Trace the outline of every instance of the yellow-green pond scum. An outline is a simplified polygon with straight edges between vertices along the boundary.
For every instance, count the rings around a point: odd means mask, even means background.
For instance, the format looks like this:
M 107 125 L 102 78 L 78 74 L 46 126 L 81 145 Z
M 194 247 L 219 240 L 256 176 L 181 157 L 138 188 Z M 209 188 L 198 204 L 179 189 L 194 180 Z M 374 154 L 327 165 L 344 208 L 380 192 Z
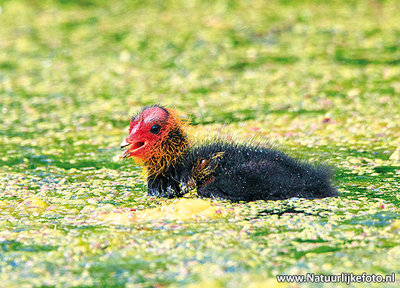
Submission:
M 162 1 L 48 0 L 44 1 L 0 0 L 0 282 L 2 287 L 216 287 L 315 287 L 311 284 L 277 284 L 275 276 L 281 274 L 385 274 L 400 273 L 400 2 L 396 1 Z M 296 199 L 246 203 L 190 198 L 168 199 L 148 199 L 140 168 L 130 160 L 114 161 L 119 152 L 119 144 L 127 132 L 130 117 L 143 106 L 157 103 L 172 106 L 185 113 L 199 133 L 220 135 L 246 141 L 266 141 L 285 152 L 306 160 L 322 162 L 335 167 L 335 183 L 341 197 L 315 200 Z

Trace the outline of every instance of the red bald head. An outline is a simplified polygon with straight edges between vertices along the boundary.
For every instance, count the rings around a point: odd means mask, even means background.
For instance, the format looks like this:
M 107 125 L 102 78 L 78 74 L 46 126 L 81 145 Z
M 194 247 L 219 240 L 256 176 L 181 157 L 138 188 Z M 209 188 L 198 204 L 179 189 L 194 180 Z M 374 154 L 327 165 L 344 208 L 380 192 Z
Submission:
M 123 155 L 123 157 L 134 157 L 145 161 L 153 155 L 155 151 L 158 151 L 163 139 L 165 139 L 173 126 L 178 124 L 174 116 L 169 110 L 160 106 L 150 106 L 152 107 L 145 108 L 135 117 L 133 117 L 130 123 L 129 135 L 121 144 L 121 148 L 129 146 L 128 150 Z

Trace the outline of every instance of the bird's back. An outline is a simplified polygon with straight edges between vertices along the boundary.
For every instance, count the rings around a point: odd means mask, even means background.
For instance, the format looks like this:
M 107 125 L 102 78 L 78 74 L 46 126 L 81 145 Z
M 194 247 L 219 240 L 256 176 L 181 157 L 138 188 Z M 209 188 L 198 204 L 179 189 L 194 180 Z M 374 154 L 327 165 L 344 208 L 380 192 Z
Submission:
M 304 198 L 320 198 L 336 196 L 336 191 L 331 185 L 331 171 L 327 166 L 313 165 L 303 162 L 270 148 L 220 142 L 220 143 L 207 144 L 191 149 L 185 157 L 183 165 L 187 174 L 180 179 L 187 179 L 194 176 L 197 181 L 198 195 L 205 197 L 213 197 L 229 199 L 235 201 L 271 200 L 284 199 L 295 197 Z

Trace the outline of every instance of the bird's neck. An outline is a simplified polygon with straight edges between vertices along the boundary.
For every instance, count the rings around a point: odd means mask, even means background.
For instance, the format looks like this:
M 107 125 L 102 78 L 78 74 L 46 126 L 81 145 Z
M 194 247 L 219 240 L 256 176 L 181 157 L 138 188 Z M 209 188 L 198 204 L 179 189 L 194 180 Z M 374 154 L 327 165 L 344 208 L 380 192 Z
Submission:
M 175 127 L 169 132 L 165 138 L 161 140 L 159 144 L 154 150 L 151 157 L 147 160 L 144 164 L 148 177 L 156 177 L 165 174 L 169 169 L 173 167 L 178 163 L 182 161 L 183 157 L 187 151 L 189 147 L 189 141 L 188 136 L 181 127 Z

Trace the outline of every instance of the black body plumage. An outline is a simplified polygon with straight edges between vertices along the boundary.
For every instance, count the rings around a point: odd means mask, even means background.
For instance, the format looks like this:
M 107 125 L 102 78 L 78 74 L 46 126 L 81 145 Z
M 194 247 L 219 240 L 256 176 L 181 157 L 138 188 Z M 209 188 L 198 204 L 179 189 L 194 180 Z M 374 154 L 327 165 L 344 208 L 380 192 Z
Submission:
M 312 199 L 337 196 L 337 192 L 331 185 L 331 169 L 325 166 L 314 165 L 292 158 L 277 150 L 270 148 L 240 144 L 218 142 L 189 148 L 175 164 L 167 168 L 162 174 L 148 176 L 148 192 L 150 196 L 161 197 L 179 197 L 196 187 L 199 197 L 221 198 L 236 201 L 271 200 L 285 199 L 295 197 Z

